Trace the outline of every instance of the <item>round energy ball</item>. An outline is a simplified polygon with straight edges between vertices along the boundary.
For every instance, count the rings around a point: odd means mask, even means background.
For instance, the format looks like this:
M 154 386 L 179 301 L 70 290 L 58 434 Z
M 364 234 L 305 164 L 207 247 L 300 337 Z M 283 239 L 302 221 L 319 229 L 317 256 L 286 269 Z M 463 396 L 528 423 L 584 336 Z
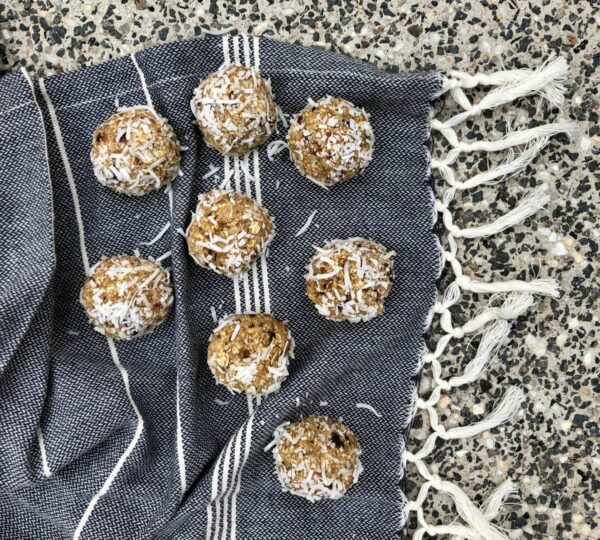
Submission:
M 293 357 L 294 341 L 287 326 L 271 315 L 267 314 L 248 314 L 228 315 L 211 334 L 208 347 L 208 364 L 217 382 L 224 385 L 233 392 L 240 392 L 250 396 L 261 396 L 278 390 L 282 382 L 287 378 L 289 360 Z
M 349 180 L 361 173 L 373 157 L 374 134 L 367 113 L 344 99 L 328 96 L 315 103 L 309 99 L 309 105 L 293 118 L 288 133 L 288 141 L 291 158 L 302 174 L 312 181 L 324 187 Z
M 357 438 L 348 428 L 338 421 L 329 417 L 311 416 L 293 423 L 287 422 L 278 427 L 274 433 L 273 450 L 276 472 L 284 490 L 303 497 L 311 501 L 340 498 L 356 482 L 363 469 L 360 460 L 361 450 Z
M 138 106 L 120 109 L 97 128 L 94 132 L 92 141 L 91 158 L 95 175 L 102 184 L 116 191 L 127 195 L 140 196 L 164 186 L 178 175 L 180 163 L 180 147 L 174 131 L 167 121 L 147 106 Z
M 165 320 L 173 303 L 173 289 L 168 272 L 155 262 L 132 256 L 122 255 L 120 256 L 104 257 L 90 269 L 90 273 L 85 279 L 80 295 L 80 300 L 91 323 L 97 331 L 106 336 L 118 340 L 130 340 L 148 333 Z
M 237 65 L 223 67 L 203 80 L 197 88 L 191 101 L 191 108 L 207 144 L 222 154 L 233 155 L 241 155 L 266 142 L 276 130 L 277 110 L 269 85 L 254 68 Z
M 200 195 L 198 204 L 186 232 L 189 253 L 198 265 L 230 277 L 247 270 L 266 248 L 273 238 L 275 230 L 273 222 L 267 210 L 250 198 L 235 192 L 216 189 Z
M 393 258 L 395 252 L 386 250 L 384 246 L 373 241 L 360 238 L 352 238 L 345 240 L 334 240 L 328 243 L 322 248 L 318 248 L 307 268 L 308 272 L 305 276 L 308 296 L 322 315 L 331 320 L 344 320 L 352 322 L 367 321 L 384 312 L 384 302 L 391 289 L 393 278 Z

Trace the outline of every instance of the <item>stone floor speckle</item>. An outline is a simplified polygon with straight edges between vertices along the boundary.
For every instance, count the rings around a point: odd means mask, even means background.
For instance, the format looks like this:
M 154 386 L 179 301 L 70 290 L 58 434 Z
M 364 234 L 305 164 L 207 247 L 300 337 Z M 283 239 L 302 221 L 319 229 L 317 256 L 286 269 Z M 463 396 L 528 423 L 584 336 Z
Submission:
M 483 280 L 512 277 L 551 276 L 559 280 L 564 293 L 560 300 L 540 300 L 535 309 L 517 321 L 510 340 L 478 384 L 460 389 L 440 402 L 440 419 L 449 426 L 468 424 L 488 412 L 509 383 L 524 388 L 528 401 L 515 421 L 467 441 L 444 442 L 433 451 L 432 466 L 442 477 L 459 483 L 477 503 L 507 476 L 520 483 L 520 503 L 507 506 L 496 522 L 510 531 L 511 538 L 585 539 L 599 538 L 598 377 L 598 280 L 600 230 L 598 226 L 600 74 L 600 11 L 587 1 L 547 0 L 470 1 L 434 0 L 428 3 L 399 0 L 362 2 L 243 0 L 237 2 L 131 1 L 6 0 L 0 4 L 0 68 L 9 70 L 23 64 L 40 76 L 97 63 L 158 43 L 201 35 L 202 29 L 231 26 L 241 31 L 308 45 L 318 45 L 366 60 L 391 70 L 464 70 L 470 72 L 537 65 L 552 53 L 566 56 L 572 67 L 572 84 L 561 112 L 528 98 L 519 101 L 515 107 L 485 114 L 465 124 L 461 134 L 466 138 L 499 137 L 507 132 L 551 118 L 576 119 L 582 133 L 570 144 L 563 136 L 553 140 L 531 167 L 522 174 L 496 186 L 463 193 L 454 206 L 458 225 L 487 222 L 513 206 L 534 184 L 548 183 L 553 195 L 550 208 L 504 234 L 464 244 L 461 249 L 471 275 Z M 445 373 L 455 374 L 477 347 L 477 339 L 454 345 L 444 359 Z M 486 299 L 465 295 L 455 316 L 464 320 L 480 309 Z M 426 417 L 417 418 L 408 444 L 414 450 L 427 434 Z M 425 512 L 433 516 L 444 515 L 452 502 L 440 496 L 434 497 Z M 481 154 L 460 161 L 458 171 L 476 170 Z M 415 496 L 418 477 L 409 467 L 409 496 Z M 448 99 L 439 113 L 443 119 L 455 109 Z M 422 393 L 430 386 L 428 373 L 423 374 Z

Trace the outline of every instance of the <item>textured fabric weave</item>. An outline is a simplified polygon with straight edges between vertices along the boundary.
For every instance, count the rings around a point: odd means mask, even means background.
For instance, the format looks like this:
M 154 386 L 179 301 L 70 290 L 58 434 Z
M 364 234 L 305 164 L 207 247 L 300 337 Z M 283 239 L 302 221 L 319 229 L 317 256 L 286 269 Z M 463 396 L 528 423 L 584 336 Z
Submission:
M 211 36 L 202 39 L 160 46 L 135 55 L 157 111 L 169 120 L 183 146 L 182 176 L 173 183 L 173 225 L 157 243 L 142 247 L 170 220 L 169 197 L 163 190 L 136 199 L 120 195 L 102 186 L 93 175 L 89 154 L 93 130 L 115 111 L 115 98 L 121 106 L 147 104 L 139 73 L 130 57 L 44 80 L 45 88 L 35 84 L 35 100 L 26 78 L 19 72 L 0 79 L 0 539 L 7 539 L 168 539 L 217 538 L 334 540 L 351 538 L 380 540 L 397 537 L 403 525 L 401 454 L 412 412 L 412 402 L 427 315 L 433 303 L 439 256 L 432 225 L 433 212 L 427 148 L 430 102 L 442 85 L 438 74 L 385 74 L 366 64 L 329 53 L 269 41 Z M 225 56 L 254 64 L 270 79 L 277 104 L 288 114 L 301 110 L 307 101 L 333 93 L 369 111 L 376 139 L 373 161 L 360 178 L 326 191 L 301 177 L 284 151 L 269 161 L 265 146 L 241 159 L 225 159 L 204 145 L 188 104 L 198 82 L 223 64 Z M 211 306 L 219 316 L 236 311 L 235 282 L 195 266 L 177 229 L 186 227 L 198 194 L 218 185 L 227 165 L 234 171 L 233 186 L 260 199 L 274 217 L 278 232 L 266 258 L 238 283 L 242 311 L 269 309 L 289 325 L 298 345 L 289 378 L 278 393 L 265 398 L 250 417 L 247 400 L 215 384 L 206 363 L 207 340 L 214 326 Z M 176 297 L 173 313 L 154 334 L 116 345 L 116 363 L 107 340 L 89 325 L 78 298 L 84 274 L 75 202 L 80 208 L 90 265 L 104 255 L 131 253 L 138 247 L 142 256 L 158 257 L 169 251 Z M 276 425 L 304 414 L 325 414 L 342 418 L 362 442 L 364 470 L 358 483 L 340 500 L 311 503 L 281 491 L 270 452 L 263 452 Z M 322 319 L 306 297 L 303 274 L 316 244 L 353 236 L 372 238 L 397 252 L 395 282 L 383 316 L 363 324 L 336 323 Z M 131 397 L 144 419 L 143 432 L 127 454 L 139 424 L 126 390 L 119 362 L 128 375 Z M 59 147 L 62 138 L 79 201 L 74 199 Z M 314 223 L 301 237 L 294 236 L 315 209 Z M 203 180 L 210 164 L 221 168 L 219 175 Z M 368 403 L 381 413 L 381 419 L 355 404 Z M 59 126 L 54 126 L 49 103 L 54 107 Z

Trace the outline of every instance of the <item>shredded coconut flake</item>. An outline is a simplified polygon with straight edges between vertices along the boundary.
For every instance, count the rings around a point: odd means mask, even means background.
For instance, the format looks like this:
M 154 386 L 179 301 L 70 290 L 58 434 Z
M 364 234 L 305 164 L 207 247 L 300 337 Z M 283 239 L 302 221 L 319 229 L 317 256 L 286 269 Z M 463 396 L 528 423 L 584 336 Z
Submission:
M 219 322 L 218 321 L 218 320 L 215 308 L 216 307 L 212 306 L 210 307 L 211 315 L 215 323 Z
M 168 222 L 163 226 L 163 227 L 159 233 L 151 240 L 147 242 L 143 242 L 139 244 L 149 246 L 153 245 L 161 239 L 170 227 L 172 223 Z
M 202 176 L 202 179 L 205 180 L 216 174 L 220 169 L 220 167 L 215 166 L 211 163 L 209 163 L 209 172 L 208 172 Z
M 229 404 L 229 401 L 226 401 L 215 398 L 214 401 L 217 405 L 221 406 L 225 406 Z
M 274 161 L 274 156 L 278 154 L 288 147 L 287 141 L 282 140 L 275 140 L 270 142 L 267 146 L 267 156 L 270 161 Z
M 358 403 L 357 402 L 356 407 L 360 409 L 365 409 L 367 410 L 376 416 L 376 417 L 381 418 L 383 415 L 376 410 L 375 408 L 370 405 L 366 403 Z
M 314 210 L 310 215 L 307 220 L 305 224 L 296 232 L 295 237 L 299 237 L 300 236 L 305 232 L 307 231 L 311 224 L 318 210 Z

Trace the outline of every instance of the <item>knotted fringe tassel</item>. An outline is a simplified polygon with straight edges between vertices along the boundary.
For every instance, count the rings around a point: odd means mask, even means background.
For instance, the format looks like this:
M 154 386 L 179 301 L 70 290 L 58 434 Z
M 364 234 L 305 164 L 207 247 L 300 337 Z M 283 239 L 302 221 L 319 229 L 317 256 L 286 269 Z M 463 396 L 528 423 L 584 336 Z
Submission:
M 513 70 L 473 76 L 454 71 L 444 80 L 442 93 L 448 92 L 464 111 L 444 121 L 433 118 L 431 124 L 432 130 L 440 133 L 451 147 L 447 154 L 431 160 L 432 171 L 437 171 L 449 186 L 439 200 L 434 197 L 434 209 L 442 218 L 447 249 L 440 248 L 442 269 L 448 263 L 455 279 L 445 290 L 443 296 L 431 309 L 429 325 L 437 314 L 442 334 L 433 351 L 425 350 L 419 366 L 431 365 L 433 384 L 428 397 L 423 398 L 415 391 L 413 409 L 428 412 L 431 433 L 417 452 L 403 452 L 403 464 L 413 463 L 425 481 L 414 501 L 405 501 L 406 520 L 412 511 L 416 514 L 418 525 L 412 537 L 419 540 L 425 536 L 448 535 L 454 539 L 495 540 L 507 539 L 506 533 L 490 522 L 497 516 L 505 502 L 517 492 L 516 486 L 510 479 L 501 484 L 482 508 L 478 508 L 458 486 L 444 480 L 429 470 L 426 460 L 435 449 L 438 439 L 446 440 L 470 438 L 507 422 L 519 411 L 525 399 L 523 390 L 510 386 L 495 409 L 484 419 L 469 425 L 447 428 L 440 423 L 436 407 L 443 393 L 477 380 L 506 341 L 510 331 L 510 321 L 521 315 L 535 303 L 534 294 L 558 298 L 559 285 L 554 279 L 510 280 L 486 283 L 467 276 L 458 257 L 458 239 L 465 238 L 475 239 L 497 234 L 520 223 L 540 210 L 551 201 L 548 186 L 542 185 L 524 197 L 516 207 L 490 223 L 460 228 L 454 222 L 451 207 L 457 191 L 498 183 L 526 169 L 554 135 L 564 133 L 573 137 L 578 129 L 574 123 L 552 123 L 513 132 L 495 141 L 461 141 L 454 128 L 469 118 L 526 96 L 538 96 L 555 106 L 562 104 L 569 70 L 565 59 L 551 59 L 536 70 Z M 482 332 L 482 336 L 476 353 L 460 374 L 445 380 L 441 359 L 452 339 L 463 339 L 465 335 Z M 463 523 L 428 524 L 423 511 L 423 505 L 431 488 L 450 495 Z M 509 155 L 499 165 L 466 178 L 458 178 L 453 166 L 462 152 L 498 152 L 506 150 Z M 490 305 L 461 326 L 454 325 L 451 308 L 459 302 L 464 291 L 479 294 L 505 295 L 502 305 Z M 477 103 L 472 104 L 463 91 L 478 86 L 495 87 Z
M 516 70 L 496 73 L 491 76 L 477 76 L 473 77 L 455 72 L 451 73 L 449 78 L 444 82 L 444 89 L 449 90 L 453 98 L 464 110 L 444 123 L 447 127 L 452 127 L 461 123 L 468 118 L 490 109 L 494 109 L 522 97 L 530 95 L 540 95 L 554 105 L 559 105 L 563 102 L 565 89 L 564 84 L 567 80 L 569 75 L 569 66 L 564 58 L 558 58 L 547 62 L 537 70 Z M 490 92 L 476 104 L 472 105 L 463 92 L 463 88 L 472 88 L 479 85 L 494 86 L 499 86 Z

